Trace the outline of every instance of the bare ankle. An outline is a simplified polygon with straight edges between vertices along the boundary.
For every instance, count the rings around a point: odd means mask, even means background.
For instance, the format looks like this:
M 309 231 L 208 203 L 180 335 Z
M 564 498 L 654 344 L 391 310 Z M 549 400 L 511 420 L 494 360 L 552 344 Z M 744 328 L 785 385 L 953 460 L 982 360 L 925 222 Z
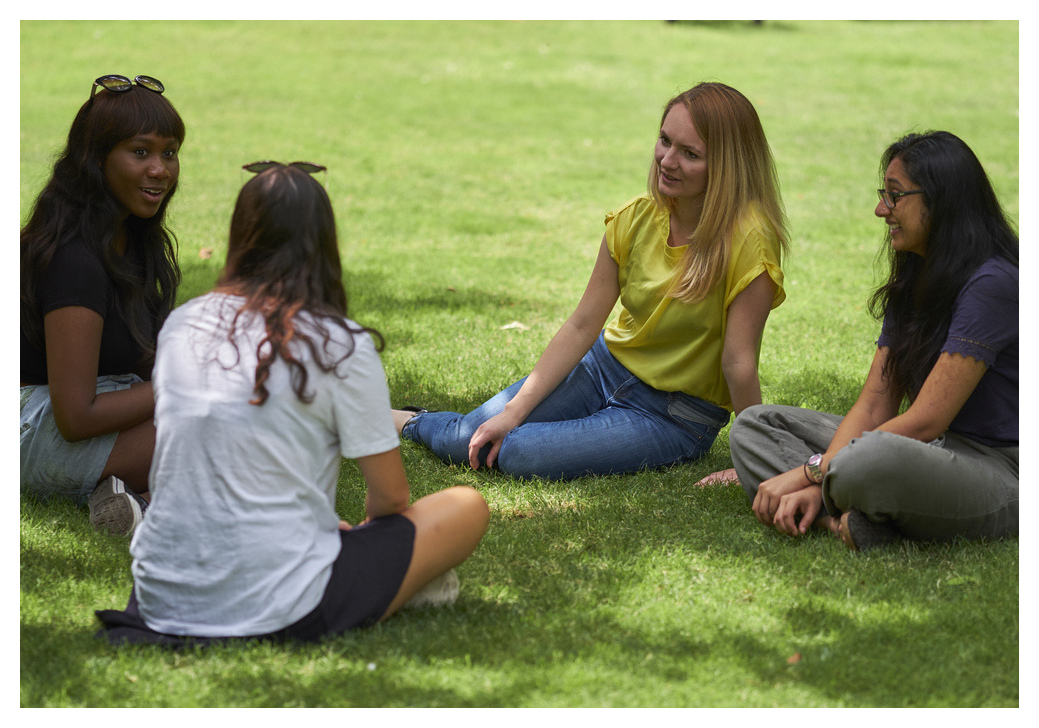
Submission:
M 815 525 L 835 534 L 838 533 L 839 522 L 838 519 L 828 515 L 823 515 L 816 518 Z

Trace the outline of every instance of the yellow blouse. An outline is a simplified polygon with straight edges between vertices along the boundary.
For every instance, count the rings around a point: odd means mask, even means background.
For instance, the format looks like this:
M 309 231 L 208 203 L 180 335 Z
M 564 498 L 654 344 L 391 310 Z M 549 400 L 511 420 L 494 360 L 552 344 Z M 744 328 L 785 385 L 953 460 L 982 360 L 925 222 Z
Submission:
M 618 267 L 621 309 L 617 317 L 606 326 L 604 337 L 610 351 L 626 368 L 650 386 L 663 391 L 681 391 L 732 411 L 732 403 L 721 365 L 728 308 L 737 295 L 759 275 L 766 271 L 777 287 L 771 308 L 781 305 L 785 297 L 780 259 L 780 241 L 768 221 L 755 209 L 750 210 L 738 224 L 733 234 L 730 262 L 723 286 L 718 286 L 705 300 L 695 303 L 684 303 L 668 295 L 672 271 L 680 265 L 687 246 L 669 247 L 670 214 L 643 194 L 606 216 L 606 239 L 609 250 Z

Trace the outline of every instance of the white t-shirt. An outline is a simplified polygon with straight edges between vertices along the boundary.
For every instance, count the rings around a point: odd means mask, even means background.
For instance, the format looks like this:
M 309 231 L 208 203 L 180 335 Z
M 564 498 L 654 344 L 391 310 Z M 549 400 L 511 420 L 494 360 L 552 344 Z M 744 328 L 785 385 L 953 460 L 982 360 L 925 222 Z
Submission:
M 328 351 L 336 360 L 352 345 L 355 351 L 331 374 L 315 366 L 306 347 L 297 347 L 293 353 L 308 367 L 307 393 L 314 396 L 310 405 L 300 402 L 291 388 L 289 367 L 279 358 L 265 383 L 270 396 L 262 406 L 252 405 L 257 345 L 265 333 L 262 318 L 244 316 L 237 322 L 236 349 L 227 341 L 227 326 L 244 299 L 211 292 L 174 310 L 160 332 L 153 377 L 157 439 L 150 475 L 151 504 L 131 543 L 132 569 L 141 615 L 151 628 L 164 633 L 203 636 L 241 636 L 271 633 L 297 621 L 318 605 L 341 547 L 334 499 L 341 457 L 354 458 L 386 452 L 398 447 L 383 366 L 368 334 L 348 335 L 333 323 Z M 312 327 L 313 319 L 304 313 L 296 317 L 297 325 Z

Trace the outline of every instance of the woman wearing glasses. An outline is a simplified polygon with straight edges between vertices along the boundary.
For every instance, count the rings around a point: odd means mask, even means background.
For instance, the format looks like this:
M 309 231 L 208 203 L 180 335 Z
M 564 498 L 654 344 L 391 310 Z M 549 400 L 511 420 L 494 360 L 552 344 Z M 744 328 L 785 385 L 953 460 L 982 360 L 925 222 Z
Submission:
M 399 410 L 394 414 L 403 437 L 425 444 L 445 462 L 468 463 L 475 469 L 485 465 L 517 477 L 570 478 L 588 474 L 624 473 L 693 460 L 706 453 L 731 413 L 761 402 L 756 360 L 769 311 L 783 301 L 781 257 L 786 245 L 785 223 L 772 156 L 756 111 L 741 93 L 720 83 L 702 83 L 671 100 L 664 109 L 649 176 L 648 191 L 606 216 L 606 228 L 588 286 L 575 311 L 550 342 L 531 373 L 469 414 Z M 607 319 L 619 299 L 620 314 L 607 325 Z
M 1018 532 L 1018 236 L 1006 218 L 980 162 L 965 143 L 946 131 L 907 135 L 889 147 L 882 157 L 883 187 L 875 213 L 887 226 L 890 256 L 889 280 L 872 294 L 871 310 L 883 323 L 874 360 L 858 400 L 845 417 L 782 406 L 761 406 L 748 409 L 733 424 L 730 434 L 731 457 L 758 520 L 792 536 L 803 535 L 816 519 L 854 549 L 871 549 L 903 538 L 922 541 L 1015 536 Z
M 126 611 L 99 611 L 109 640 L 181 644 L 185 639 L 262 638 L 310 641 L 385 619 L 413 599 L 443 604 L 457 596 L 457 579 L 451 569 L 472 554 L 487 527 L 489 513 L 483 497 L 471 488 L 454 486 L 409 503 L 409 488 L 390 411 L 388 389 L 372 331 L 348 319 L 333 211 L 327 194 L 311 174 L 324 168 L 306 163 L 265 163 L 245 166 L 258 174 L 241 189 L 231 222 L 227 262 L 215 291 L 177 307 L 160 331 L 154 377 L 157 434 L 149 511 L 132 542 L 134 589 Z M 335 508 L 341 457 L 354 458 L 367 486 L 364 521 L 355 527 L 340 521 Z
M 43 498 L 58 496 L 89 504 L 91 521 L 99 528 L 128 536 L 140 521 L 146 501 L 154 437 L 151 369 L 158 329 L 173 306 L 180 277 L 172 235 L 165 226 L 165 212 L 177 188 L 180 150 L 186 127 L 155 78 L 106 76 L 96 79 L 90 97 L 74 118 L 66 145 L 21 232 L 21 491 Z

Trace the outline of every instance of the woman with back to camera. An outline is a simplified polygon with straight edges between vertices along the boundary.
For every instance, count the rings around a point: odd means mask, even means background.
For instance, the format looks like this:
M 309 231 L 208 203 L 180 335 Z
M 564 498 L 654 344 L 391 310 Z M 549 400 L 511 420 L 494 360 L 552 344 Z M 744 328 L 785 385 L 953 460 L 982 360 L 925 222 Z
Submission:
M 387 618 L 433 582 L 433 601 L 451 601 L 458 591 L 452 568 L 470 556 L 486 530 L 489 509 L 474 489 L 455 486 L 409 503 L 409 487 L 390 410 L 386 380 L 373 338 L 379 334 L 348 319 L 333 211 L 325 190 L 311 175 L 320 165 L 266 163 L 245 166 L 259 174 L 243 186 L 232 217 L 226 266 L 215 290 L 174 310 L 159 335 L 155 372 L 157 442 L 151 476 L 153 498 L 147 516 L 131 542 L 134 588 L 126 611 L 99 611 L 108 640 L 171 644 L 229 638 L 314 640 Z M 355 527 L 339 520 L 334 507 L 341 457 L 354 458 L 367 485 L 364 522 Z
M 427 446 L 444 461 L 491 467 L 516 477 L 571 478 L 589 474 L 623 473 L 693 460 L 706 454 L 730 414 L 762 401 L 756 363 L 768 312 L 783 301 L 781 258 L 786 246 L 785 223 L 772 156 L 755 109 L 741 93 L 721 83 L 702 83 L 673 98 L 665 107 L 649 176 L 648 191 L 609 214 L 592 275 L 580 303 L 549 344 L 531 373 L 470 413 L 428 412 L 416 407 L 394 412 L 402 436 Z M 618 298 L 622 307 L 616 319 L 603 328 Z
M 20 490 L 45 499 L 56 495 L 89 505 L 91 522 L 98 528 L 128 536 L 140 522 L 147 498 L 149 470 L 155 438 L 151 370 L 158 330 L 174 304 L 180 276 L 172 236 L 165 226 L 165 215 L 179 180 L 179 152 L 185 136 L 184 122 L 164 95 L 164 85 L 152 77 L 107 75 L 97 79 L 72 124 L 66 145 L 21 232 Z
M 803 535 L 817 518 L 854 550 L 882 546 L 903 538 L 922 541 L 1016 536 L 1018 532 L 1018 235 L 1008 222 L 978 158 L 962 140 L 946 131 L 907 135 L 888 148 L 882 158 L 883 187 L 875 214 L 887 224 L 890 261 L 889 279 L 872 295 L 871 310 L 883 322 L 877 350 L 860 396 L 846 417 L 781 406 L 760 406 L 745 411 L 731 427 L 730 444 L 735 467 L 759 520 L 789 535 Z

